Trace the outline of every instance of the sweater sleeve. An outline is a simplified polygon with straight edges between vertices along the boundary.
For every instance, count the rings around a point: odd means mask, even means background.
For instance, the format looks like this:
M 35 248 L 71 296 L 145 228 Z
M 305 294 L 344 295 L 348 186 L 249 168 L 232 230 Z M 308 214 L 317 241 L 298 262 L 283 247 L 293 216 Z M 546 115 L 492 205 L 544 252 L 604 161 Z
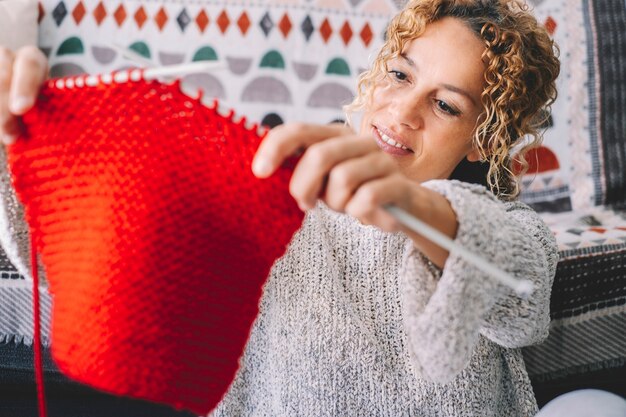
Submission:
M 456 242 L 518 278 L 530 279 L 534 285 L 533 293 L 524 301 L 494 279 L 452 252 L 439 275 L 412 244 L 407 244 L 401 274 L 404 320 L 412 366 L 420 377 L 442 383 L 450 381 L 467 366 L 481 334 L 497 344 L 506 347 L 517 347 L 540 341 L 546 336 L 549 322 L 549 299 L 557 258 L 556 244 L 553 236 L 534 211 L 521 203 L 502 203 L 483 187 L 454 181 L 436 180 L 422 184 L 448 198 L 459 222 Z

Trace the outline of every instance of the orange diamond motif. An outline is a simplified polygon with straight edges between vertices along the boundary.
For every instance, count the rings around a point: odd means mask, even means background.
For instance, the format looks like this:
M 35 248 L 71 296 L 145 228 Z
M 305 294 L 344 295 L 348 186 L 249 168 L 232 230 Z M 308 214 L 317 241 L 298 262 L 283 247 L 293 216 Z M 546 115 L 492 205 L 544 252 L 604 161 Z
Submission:
M 230 23 L 230 20 L 225 10 L 223 10 L 221 14 L 218 17 L 217 22 L 218 26 L 223 34 L 224 34 L 228 27 Z
M 285 38 L 287 38 L 292 28 L 292 24 L 289 18 L 287 13 L 285 13 L 281 19 L 278 26 L 281 32 Z
M 164 7 L 161 7 L 158 13 L 155 15 L 154 20 L 158 27 L 161 32 L 163 28 L 164 27 L 168 20 L 168 16 L 166 12 L 165 11 Z
M 38 5 L 38 23 L 41 23 L 42 20 L 45 15 L 45 11 L 41 2 L 39 2 Z
M 134 19 L 140 29 L 141 29 L 147 20 L 147 15 L 142 5 L 136 11 L 134 15 Z
M 544 25 L 546 29 L 550 35 L 554 35 L 557 25 L 556 21 L 550 16 L 546 19 Z
M 199 28 L 201 33 L 205 33 L 204 32 L 209 23 L 209 18 L 205 11 L 201 9 L 201 11 L 197 16 L 195 20 Z
M 360 36 L 362 40 L 366 47 L 368 47 L 373 37 L 373 33 L 368 23 L 366 23 L 362 29 L 360 33 Z
M 343 40 L 345 45 L 347 46 L 351 39 L 353 35 L 353 32 L 347 20 L 342 27 L 340 31 L 340 34 Z
M 125 20 L 127 16 L 124 6 L 121 3 L 118 8 L 116 10 L 114 14 L 114 17 L 119 27 L 122 25 Z
M 250 21 L 248 17 L 246 12 L 244 10 L 237 21 L 237 24 L 242 34 L 245 35 L 250 26 Z
M 72 12 L 72 15 L 77 25 L 80 25 L 80 23 L 84 17 L 86 13 L 86 10 L 81 0 L 78 4 L 77 4 Z
M 96 8 L 93 13 L 93 15 L 95 19 L 98 26 L 99 26 L 106 17 L 107 16 L 107 12 L 102 2 L 99 2 L 98 6 Z
M 328 20 L 328 18 L 326 18 L 323 22 L 319 29 L 323 39 L 326 44 L 332 33 L 332 28 Z

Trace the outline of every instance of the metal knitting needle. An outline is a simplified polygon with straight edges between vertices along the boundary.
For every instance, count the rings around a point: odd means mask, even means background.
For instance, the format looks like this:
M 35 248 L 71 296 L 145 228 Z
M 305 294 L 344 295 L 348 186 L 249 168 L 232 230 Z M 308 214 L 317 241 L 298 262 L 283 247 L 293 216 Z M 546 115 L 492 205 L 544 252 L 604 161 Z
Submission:
M 155 66 L 154 62 L 133 50 L 129 48 L 126 48 L 116 43 L 111 43 L 110 46 L 114 49 L 118 51 L 123 57 L 133 62 L 140 64 L 144 67 L 150 68 Z
M 178 77 L 194 73 L 201 73 L 207 71 L 226 68 L 226 65 L 220 61 L 203 61 L 191 63 L 163 66 L 158 66 L 151 60 L 131 49 L 122 46 L 116 43 L 111 43 L 110 46 L 121 54 L 125 58 L 140 65 L 145 68 L 144 73 L 144 79 L 149 80 L 163 77 L 174 76 Z
M 148 80 L 165 77 L 171 77 L 173 76 L 178 77 L 194 73 L 200 73 L 218 69 L 222 69 L 226 67 L 224 63 L 220 61 L 198 61 L 200 62 L 187 63 L 185 64 L 148 68 L 144 70 L 144 79 Z
M 402 209 L 392 205 L 386 205 L 385 210 L 401 223 L 413 231 L 425 237 L 451 253 L 454 253 L 496 279 L 501 283 L 511 288 L 522 298 L 528 298 L 533 290 L 533 283 L 525 279 L 518 279 L 493 265 L 484 259 L 456 243 L 446 235 L 411 215 Z
M 174 76 L 177 78 L 192 73 L 200 73 L 225 67 L 222 62 L 210 61 L 198 62 L 178 65 L 166 66 L 144 69 L 142 74 L 142 70 L 138 69 L 137 70 L 123 71 L 112 74 L 104 74 L 100 76 L 95 75 L 91 75 L 85 78 L 84 83 L 85 85 L 93 87 L 97 86 L 101 81 L 107 85 L 114 81 L 120 83 L 130 80 L 137 81 L 142 78 L 145 80 L 161 79 Z M 66 82 L 60 79 L 59 86 Z

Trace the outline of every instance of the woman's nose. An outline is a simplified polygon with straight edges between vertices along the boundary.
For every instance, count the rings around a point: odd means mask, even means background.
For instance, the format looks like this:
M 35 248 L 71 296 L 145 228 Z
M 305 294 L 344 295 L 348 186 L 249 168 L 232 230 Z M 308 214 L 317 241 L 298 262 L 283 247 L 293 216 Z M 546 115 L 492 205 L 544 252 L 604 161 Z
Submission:
M 411 129 L 420 129 L 423 125 L 423 117 L 425 105 L 424 99 L 416 95 L 410 95 L 399 95 L 393 98 L 390 107 L 390 113 L 396 123 Z

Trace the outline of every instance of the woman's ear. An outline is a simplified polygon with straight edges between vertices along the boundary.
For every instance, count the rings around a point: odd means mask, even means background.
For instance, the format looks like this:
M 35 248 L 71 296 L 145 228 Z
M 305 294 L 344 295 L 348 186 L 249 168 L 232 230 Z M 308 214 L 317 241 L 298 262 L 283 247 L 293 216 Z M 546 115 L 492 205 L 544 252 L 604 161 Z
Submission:
M 466 157 L 469 162 L 477 162 L 481 160 L 480 154 L 479 150 L 478 150 L 473 147 L 472 146 L 472 150 L 468 153 Z

